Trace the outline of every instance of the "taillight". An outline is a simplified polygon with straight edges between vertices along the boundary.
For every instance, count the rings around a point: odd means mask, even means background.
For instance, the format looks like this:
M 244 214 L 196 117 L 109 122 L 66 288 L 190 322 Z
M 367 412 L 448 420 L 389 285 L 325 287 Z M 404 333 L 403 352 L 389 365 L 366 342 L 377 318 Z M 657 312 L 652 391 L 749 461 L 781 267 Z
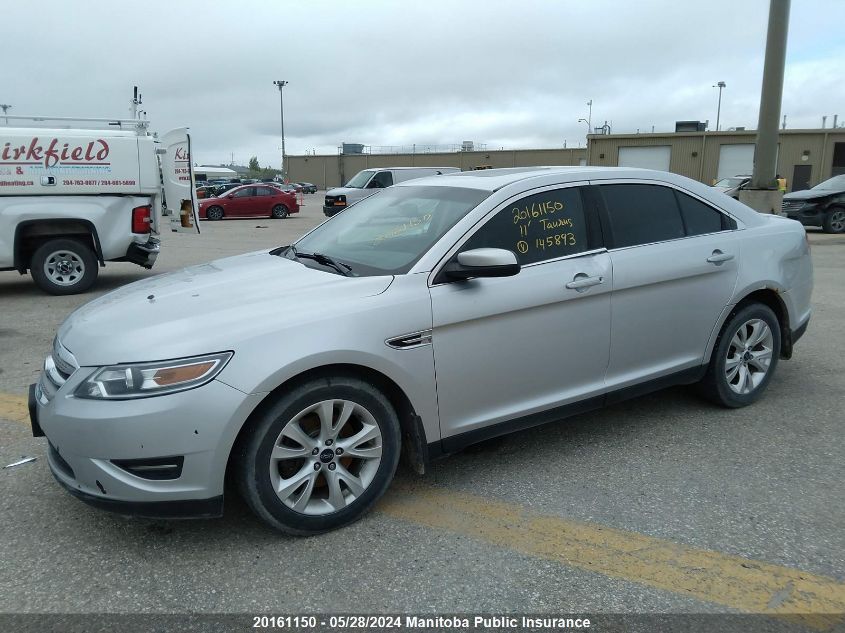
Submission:
M 147 205 L 134 208 L 132 212 L 132 232 L 138 234 L 146 234 L 151 232 L 151 206 Z

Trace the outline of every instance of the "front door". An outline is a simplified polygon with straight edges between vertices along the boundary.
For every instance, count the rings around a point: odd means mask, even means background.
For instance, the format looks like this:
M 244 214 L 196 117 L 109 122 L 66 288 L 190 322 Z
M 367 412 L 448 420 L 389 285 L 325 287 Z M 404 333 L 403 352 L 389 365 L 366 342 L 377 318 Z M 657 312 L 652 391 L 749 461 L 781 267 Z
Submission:
M 515 199 L 504 205 L 466 240 L 458 251 L 487 247 L 504 248 L 515 252 L 523 268 L 514 277 L 477 279 L 435 284 L 431 289 L 433 317 L 433 340 L 441 430 L 445 443 L 449 437 L 503 423 L 602 394 L 609 352 L 611 271 L 610 258 L 598 245 L 578 185 L 564 188 L 548 189 Z
M 233 217 L 241 217 L 254 215 L 253 208 L 256 200 L 255 193 L 255 187 L 243 187 L 236 190 L 230 194 L 232 197 L 229 201 L 226 207 L 226 215 Z

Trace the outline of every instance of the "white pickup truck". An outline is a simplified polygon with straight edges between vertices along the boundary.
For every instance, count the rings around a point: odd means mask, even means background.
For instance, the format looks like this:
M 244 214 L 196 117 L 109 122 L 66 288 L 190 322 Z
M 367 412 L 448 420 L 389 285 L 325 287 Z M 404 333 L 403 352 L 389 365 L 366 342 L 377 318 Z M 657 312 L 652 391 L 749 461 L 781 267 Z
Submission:
M 0 270 L 30 272 L 36 284 L 49 294 L 62 295 L 82 293 L 93 285 L 104 262 L 131 262 L 151 269 L 160 250 L 160 216 L 170 216 L 171 231 L 199 232 L 189 133 L 186 128 L 170 131 L 159 138 L 148 130 L 148 121 L 9 116 L 5 127 L 0 118 Z

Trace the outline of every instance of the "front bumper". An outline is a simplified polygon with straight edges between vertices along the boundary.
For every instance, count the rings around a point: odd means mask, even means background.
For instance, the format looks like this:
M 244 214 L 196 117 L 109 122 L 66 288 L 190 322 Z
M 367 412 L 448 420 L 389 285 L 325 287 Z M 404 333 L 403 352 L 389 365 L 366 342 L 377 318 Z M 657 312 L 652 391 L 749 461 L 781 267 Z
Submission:
M 346 208 L 346 206 L 328 206 L 324 205 L 323 208 L 324 215 L 328 217 L 332 217 L 334 215 L 338 213 Z
M 125 256 L 125 260 L 139 265 L 147 269 L 151 269 L 155 262 L 160 251 L 160 242 L 157 238 L 150 237 L 146 243 L 133 242 L 129 247 Z
M 222 515 L 225 472 L 229 454 L 242 424 L 260 400 L 260 395 L 248 395 L 216 380 L 195 389 L 156 397 L 118 401 L 102 401 L 77 398 L 72 395 L 76 387 L 94 368 L 78 369 L 48 400 L 44 390 L 33 385 L 30 389 L 30 414 L 33 436 L 46 436 L 49 443 L 48 463 L 53 475 L 61 485 L 79 499 L 97 507 L 133 516 L 165 518 L 211 517 Z M 126 463 L 159 463 L 164 457 L 179 460 L 180 468 L 172 479 L 160 479 L 153 468 L 148 472 L 126 467 Z

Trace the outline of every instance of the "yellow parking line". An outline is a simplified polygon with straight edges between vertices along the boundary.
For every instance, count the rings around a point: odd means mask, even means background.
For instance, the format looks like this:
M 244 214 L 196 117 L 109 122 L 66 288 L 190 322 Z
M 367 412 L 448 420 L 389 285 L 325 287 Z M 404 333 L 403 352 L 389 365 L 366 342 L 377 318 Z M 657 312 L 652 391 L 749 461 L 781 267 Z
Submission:
M 29 424 L 28 404 L 26 396 L 0 393 L 0 419 L 4 419 Z
M 390 516 L 426 526 L 465 535 L 535 557 L 557 561 L 566 565 L 688 596 L 745 612 L 793 616 L 805 625 L 824 630 L 842 621 L 845 607 L 845 585 L 834 579 L 776 565 L 712 551 L 704 550 L 641 534 L 552 516 L 539 515 L 520 506 L 426 485 L 396 486 L 378 506 L 380 511 Z

